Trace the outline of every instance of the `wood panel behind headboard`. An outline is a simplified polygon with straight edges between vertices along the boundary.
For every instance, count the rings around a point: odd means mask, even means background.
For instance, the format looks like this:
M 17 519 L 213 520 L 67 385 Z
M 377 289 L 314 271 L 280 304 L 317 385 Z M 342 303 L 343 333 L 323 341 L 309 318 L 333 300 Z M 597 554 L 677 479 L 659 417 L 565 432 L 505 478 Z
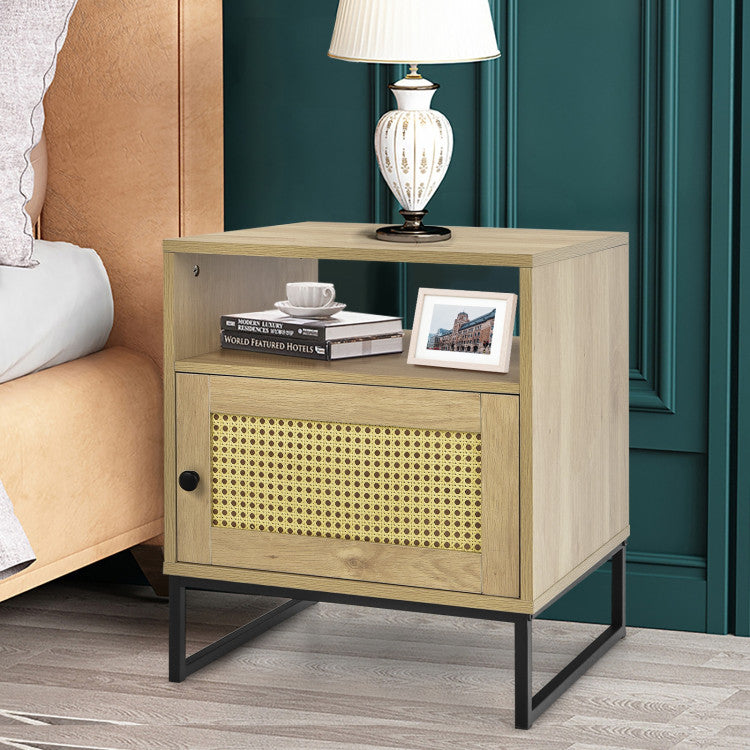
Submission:
M 64 240 L 97 250 L 109 273 L 115 301 L 115 322 L 109 345 L 123 345 L 145 352 L 160 364 L 162 357 L 162 239 L 180 235 L 223 231 L 222 0 L 80 0 L 70 22 L 68 37 L 59 57 L 56 76 L 45 100 L 46 131 L 49 147 L 49 183 L 41 223 L 43 239 Z

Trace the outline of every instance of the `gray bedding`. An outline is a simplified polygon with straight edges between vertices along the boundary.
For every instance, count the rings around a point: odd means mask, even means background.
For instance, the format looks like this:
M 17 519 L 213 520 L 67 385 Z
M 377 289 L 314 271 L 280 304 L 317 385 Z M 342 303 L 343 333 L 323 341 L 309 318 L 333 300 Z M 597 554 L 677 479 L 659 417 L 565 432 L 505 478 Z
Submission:
M 13 506 L 1 481 L 0 483 L 0 579 L 7 578 L 23 570 L 35 561 L 35 555 L 17 517 L 14 512 Z

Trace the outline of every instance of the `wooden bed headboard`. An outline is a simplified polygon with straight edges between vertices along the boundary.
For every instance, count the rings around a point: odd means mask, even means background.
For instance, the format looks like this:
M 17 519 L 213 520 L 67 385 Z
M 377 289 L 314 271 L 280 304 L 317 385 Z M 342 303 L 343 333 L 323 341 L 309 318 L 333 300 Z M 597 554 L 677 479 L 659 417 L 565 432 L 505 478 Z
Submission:
M 79 0 L 70 22 L 67 40 L 59 56 L 56 75 L 45 101 L 49 164 L 48 191 L 41 218 L 41 237 L 93 248 L 100 254 L 109 273 L 115 301 L 115 323 L 108 345 L 122 345 L 145 352 L 160 364 L 162 357 L 162 239 L 223 230 L 222 1 L 210 0 Z

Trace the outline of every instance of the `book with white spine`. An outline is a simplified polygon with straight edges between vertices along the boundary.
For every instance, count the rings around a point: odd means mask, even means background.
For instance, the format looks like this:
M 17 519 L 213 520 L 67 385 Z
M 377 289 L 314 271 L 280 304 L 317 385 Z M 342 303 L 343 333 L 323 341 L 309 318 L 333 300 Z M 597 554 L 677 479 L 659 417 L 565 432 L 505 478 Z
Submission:
M 292 317 L 277 309 L 261 311 L 221 315 L 221 329 L 228 332 L 247 333 L 285 338 L 291 338 L 321 343 L 335 340 L 402 333 L 402 319 L 398 317 L 343 311 L 325 319 L 309 319 Z

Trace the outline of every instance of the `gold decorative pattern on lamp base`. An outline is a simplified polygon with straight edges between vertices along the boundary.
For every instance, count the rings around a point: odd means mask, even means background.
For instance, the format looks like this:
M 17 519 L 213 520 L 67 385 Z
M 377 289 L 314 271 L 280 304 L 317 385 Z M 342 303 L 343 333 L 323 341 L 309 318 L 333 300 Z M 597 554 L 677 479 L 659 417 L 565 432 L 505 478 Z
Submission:
M 211 413 L 211 489 L 213 526 L 295 535 L 332 538 L 405 546 L 481 552 L 481 438 L 478 433 L 246 416 Z
M 389 86 L 398 101 L 398 109 L 385 113 L 377 124 L 374 142 L 376 155 L 381 174 L 401 207 L 406 220 L 403 226 L 381 227 L 376 233 L 376 239 L 393 242 L 416 243 L 437 242 L 451 239 L 451 232 L 447 228 L 423 226 L 421 221 L 426 211 L 426 206 L 445 176 L 449 165 L 453 147 L 453 133 L 449 122 L 443 114 L 430 108 L 431 100 L 439 85 L 425 80 L 414 70 L 406 78 Z

